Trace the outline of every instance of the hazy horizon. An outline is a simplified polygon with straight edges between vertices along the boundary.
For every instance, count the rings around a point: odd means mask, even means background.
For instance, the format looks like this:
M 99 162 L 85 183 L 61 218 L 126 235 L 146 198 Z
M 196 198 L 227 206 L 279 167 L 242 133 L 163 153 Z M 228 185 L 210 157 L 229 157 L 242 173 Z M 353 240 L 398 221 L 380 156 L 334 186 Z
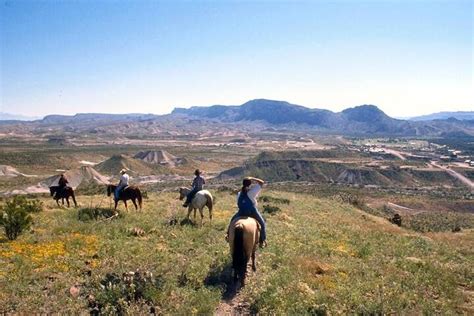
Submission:
M 472 111 L 474 98 L 472 53 L 473 13 L 471 1 L 465 1 L 279 2 L 185 2 L 145 1 L 93 2 L 19 1 L 2 3 L 1 9 L 1 45 L 0 112 L 30 116 L 44 116 L 50 114 L 105 113 L 142 113 L 167 114 L 175 107 L 207 106 L 215 104 L 239 105 L 249 100 L 261 98 L 287 101 L 291 103 L 338 112 L 346 108 L 366 104 L 374 104 L 391 117 L 410 117 L 445 111 Z

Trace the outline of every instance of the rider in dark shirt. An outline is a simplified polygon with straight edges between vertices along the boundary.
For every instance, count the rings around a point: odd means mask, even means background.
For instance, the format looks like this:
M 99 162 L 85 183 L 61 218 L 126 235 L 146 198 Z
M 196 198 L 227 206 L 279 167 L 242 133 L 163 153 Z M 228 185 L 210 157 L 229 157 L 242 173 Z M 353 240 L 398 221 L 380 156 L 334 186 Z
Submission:
M 62 194 L 66 189 L 68 184 L 69 183 L 67 179 L 64 175 L 65 174 L 61 174 L 59 179 L 58 182 L 59 190 Z
M 193 198 L 196 194 L 198 191 L 203 190 L 203 187 L 205 183 L 205 179 L 201 176 L 201 171 L 198 169 L 196 169 L 194 175 L 195 173 L 195 177 L 192 184 L 192 189 L 188 194 L 185 202 L 182 207 L 187 207 L 191 202 Z

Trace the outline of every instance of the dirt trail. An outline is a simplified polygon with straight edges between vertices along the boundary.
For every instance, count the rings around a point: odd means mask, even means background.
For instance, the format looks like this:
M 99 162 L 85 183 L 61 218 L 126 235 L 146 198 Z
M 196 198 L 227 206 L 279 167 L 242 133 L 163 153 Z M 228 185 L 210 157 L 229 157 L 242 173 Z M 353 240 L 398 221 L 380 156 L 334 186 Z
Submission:
M 215 311 L 214 315 L 238 316 L 239 315 L 250 315 L 249 309 L 249 305 L 243 301 L 238 292 L 238 284 L 234 284 L 229 286 L 228 290 L 224 294 L 222 299 Z
M 406 211 L 410 214 L 417 214 L 422 213 L 427 211 L 424 210 L 419 210 L 407 207 L 397 204 L 390 202 L 388 202 L 387 205 L 398 210 Z
M 228 281 L 230 282 L 226 282 L 226 291 L 223 293 L 221 301 L 215 310 L 214 315 L 236 316 L 245 315 L 250 315 L 250 304 L 244 301 L 240 294 L 239 290 L 241 289 L 239 282 Z M 247 280 L 249 281 L 254 280 L 255 273 L 250 269 L 250 263 L 247 267 Z
M 431 162 L 431 165 L 437 168 L 444 170 L 453 177 L 456 178 L 466 185 L 472 190 L 474 191 L 474 184 L 471 180 L 459 173 L 454 170 L 448 168 L 437 164 L 435 162 Z
M 403 154 L 399 151 L 392 149 L 384 149 L 385 152 L 393 155 L 402 160 L 407 160 L 405 156 L 403 156 Z

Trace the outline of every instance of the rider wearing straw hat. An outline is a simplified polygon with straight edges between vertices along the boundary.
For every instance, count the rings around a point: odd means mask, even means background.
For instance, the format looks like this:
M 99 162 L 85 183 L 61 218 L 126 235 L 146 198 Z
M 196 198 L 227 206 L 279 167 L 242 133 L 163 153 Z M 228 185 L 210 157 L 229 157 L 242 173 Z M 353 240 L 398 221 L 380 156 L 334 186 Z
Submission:
M 124 188 L 128 186 L 129 182 L 129 176 L 126 169 L 122 169 L 120 172 L 121 175 L 119 184 L 118 184 L 116 189 L 114 193 L 115 200 L 118 201 L 119 199 L 120 193 Z

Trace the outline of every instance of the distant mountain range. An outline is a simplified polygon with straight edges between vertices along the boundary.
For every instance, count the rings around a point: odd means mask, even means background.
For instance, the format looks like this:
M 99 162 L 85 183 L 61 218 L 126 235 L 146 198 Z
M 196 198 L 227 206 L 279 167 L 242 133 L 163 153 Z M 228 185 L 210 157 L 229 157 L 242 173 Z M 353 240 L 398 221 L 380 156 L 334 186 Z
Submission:
M 417 122 L 391 118 L 374 105 L 363 105 L 347 109 L 337 113 L 328 110 L 312 109 L 282 101 L 278 101 L 262 99 L 255 99 L 238 106 L 230 106 L 216 105 L 207 107 L 175 108 L 172 113 L 197 117 L 214 119 L 227 122 L 262 121 L 274 125 L 297 124 L 303 127 L 315 128 L 322 131 L 356 135 L 361 134 L 394 135 L 407 136 L 442 135 L 453 133 L 460 135 L 474 135 L 474 121 L 460 121 L 455 119 Z
M 453 137 L 474 136 L 474 119 L 469 119 L 468 112 L 462 112 L 465 119 L 461 120 L 446 114 L 449 118 L 445 119 L 425 120 L 408 120 L 396 119 L 388 116 L 375 105 L 362 105 L 336 112 L 320 109 L 313 109 L 283 101 L 278 101 L 263 99 L 255 99 L 242 104 L 230 106 L 216 105 L 206 107 L 176 108 L 169 115 L 141 114 L 137 113 L 127 114 L 114 114 L 82 113 L 74 115 L 49 115 L 40 120 L 30 122 L 2 121 L 0 132 L 4 131 L 19 133 L 31 132 L 57 135 L 70 134 L 83 134 L 160 135 L 160 137 L 172 137 L 183 133 L 197 136 L 211 129 L 218 134 L 225 130 L 242 131 L 242 129 L 254 129 L 269 128 L 283 130 L 310 130 L 322 133 L 361 136 L 373 135 L 384 136 L 449 136 Z
M 41 117 L 26 116 L 22 115 L 13 114 L 2 112 L 0 112 L 0 121 L 31 121 L 41 119 Z
M 458 111 L 456 112 L 441 112 L 425 115 L 414 117 L 409 118 L 409 120 L 414 121 L 440 120 L 444 120 L 452 118 L 459 120 L 474 120 L 474 111 Z

